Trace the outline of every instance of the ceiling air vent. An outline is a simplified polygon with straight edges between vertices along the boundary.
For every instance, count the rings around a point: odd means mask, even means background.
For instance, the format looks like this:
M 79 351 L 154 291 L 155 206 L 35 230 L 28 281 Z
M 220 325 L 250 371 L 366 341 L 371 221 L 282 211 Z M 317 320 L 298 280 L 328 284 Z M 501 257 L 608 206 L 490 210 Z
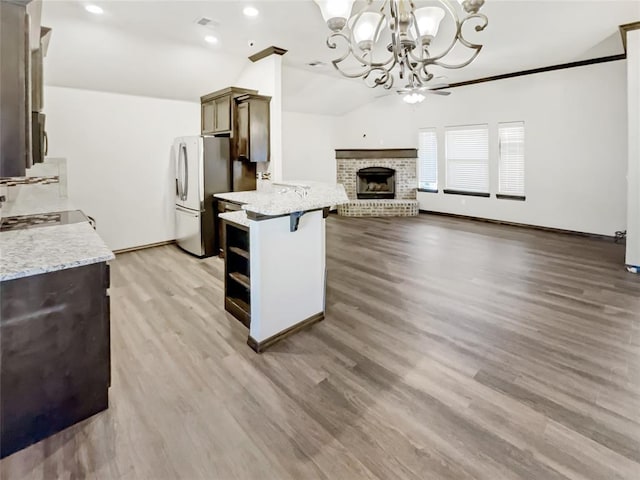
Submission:
M 197 19 L 195 23 L 202 26 L 207 26 L 211 24 L 213 22 L 212 19 L 205 17 L 201 17 Z
M 326 63 L 321 61 L 316 60 L 308 63 L 307 64 L 308 66 L 316 68 L 322 68 L 326 66 L 327 65 Z

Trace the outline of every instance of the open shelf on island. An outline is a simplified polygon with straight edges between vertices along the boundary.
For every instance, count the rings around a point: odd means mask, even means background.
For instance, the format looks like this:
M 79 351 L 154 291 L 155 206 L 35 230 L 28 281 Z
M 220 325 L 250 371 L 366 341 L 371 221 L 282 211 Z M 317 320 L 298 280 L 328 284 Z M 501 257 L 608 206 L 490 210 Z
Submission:
M 242 248 L 234 246 L 229 246 L 229 251 L 242 257 L 249 259 L 249 252 L 246 250 Z
M 247 327 L 251 326 L 250 325 L 250 307 L 247 302 L 240 298 L 227 296 L 225 299 L 225 309 Z
M 238 272 L 233 272 L 228 274 L 229 277 L 247 289 L 250 290 L 250 278 L 246 275 L 242 273 Z
M 249 231 L 247 227 L 224 220 L 225 279 L 225 309 L 246 326 L 250 327 L 251 310 L 250 267 Z

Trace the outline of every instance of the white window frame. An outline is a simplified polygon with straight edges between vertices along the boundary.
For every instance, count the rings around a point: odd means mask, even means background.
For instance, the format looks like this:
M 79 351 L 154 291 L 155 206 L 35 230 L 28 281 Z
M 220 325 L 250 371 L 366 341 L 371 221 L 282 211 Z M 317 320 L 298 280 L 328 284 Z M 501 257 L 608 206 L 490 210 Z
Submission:
M 475 124 L 473 125 L 451 126 L 445 127 L 445 164 L 446 172 L 445 193 L 457 193 L 489 197 L 490 188 L 490 167 L 489 144 L 489 124 Z M 482 173 L 484 177 L 483 185 L 464 184 L 464 177 L 456 178 L 451 174 L 458 163 L 461 172 L 465 169 L 469 170 L 474 168 Z M 471 148 L 465 148 L 451 144 L 457 140 L 461 141 L 461 135 L 455 132 L 468 132 L 469 140 L 477 143 Z M 462 154 L 465 156 L 453 158 Z
M 418 142 L 418 189 L 423 191 L 434 192 L 438 192 L 438 141 L 436 128 L 420 128 L 418 134 L 419 135 Z M 423 134 L 429 134 L 431 140 L 428 145 L 423 144 Z
M 517 121 L 515 122 L 504 122 L 498 123 L 498 138 L 499 152 L 498 167 L 499 171 L 498 192 L 498 198 L 512 198 L 522 200 L 525 198 L 525 149 L 526 142 L 525 133 L 525 125 L 524 121 Z M 507 128 L 513 131 L 510 134 L 511 142 L 507 137 Z M 512 143 L 509 149 L 506 147 L 507 143 Z M 512 130 L 520 128 L 520 132 Z

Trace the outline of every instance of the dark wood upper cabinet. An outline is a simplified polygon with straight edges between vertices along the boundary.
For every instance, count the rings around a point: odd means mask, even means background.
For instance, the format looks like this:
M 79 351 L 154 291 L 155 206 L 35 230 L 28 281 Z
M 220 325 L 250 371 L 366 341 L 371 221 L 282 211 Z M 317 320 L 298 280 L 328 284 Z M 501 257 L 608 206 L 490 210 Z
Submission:
M 241 95 L 258 93 L 254 90 L 234 87 L 230 87 L 206 95 L 201 97 L 201 134 L 219 134 L 228 133 L 233 136 L 232 127 L 234 123 L 234 108 L 235 106 L 234 99 Z
M 236 98 L 236 110 L 234 139 L 232 143 L 234 146 L 234 158 L 254 162 L 265 162 L 270 160 L 270 103 L 271 97 L 254 94 L 248 94 Z
M 215 100 L 215 127 L 217 132 L 227 131 L 231 131 L 231 125 L 232 107 L 231 96 L 227 95 L 219 98 Z
M 236 129 L 237 135 L 235 139 L 236 153 L 235 158 L 248 158 L 249 154 L 249 102 L 241 102 L 237 104 L 236 117 Z
M 215 101 L 213 100 L 202 104 L 201 108 L 202 110 L 202 121 L 201 130 L 203 134 L 208 133 L 215 133 L 215 120 L 216 118 Z
M 31 111 L 29 104 L 30 90 L 28 86 L 30 49 L 28 44 L 29 32 L 26 2 L 9 2 L 1 0 L 0 7 L 0 122 L 3 126 L 0 130 L 0 177 L 25 176 L 25 170 L 31 166 L 30 138 Z

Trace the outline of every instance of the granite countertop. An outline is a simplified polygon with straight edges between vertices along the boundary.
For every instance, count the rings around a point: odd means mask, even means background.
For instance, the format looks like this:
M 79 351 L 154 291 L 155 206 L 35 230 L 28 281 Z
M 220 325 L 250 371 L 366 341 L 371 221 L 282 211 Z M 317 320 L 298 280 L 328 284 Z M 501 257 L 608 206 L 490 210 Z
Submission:
M 81 222 L 64 225 L 59 225 L 0 232 L 0 281 L 10 280 L 29 276 L 111 260 L 116 258 L 88 222 Z
M 348 203 L 348 198 L 344 189 L 343 185 L 303 181 L 291 181 L 289 182 L 278 182 L 260 190 L 241 192 L 233 192 L 214 194 L 216 198 L 242 204 L 242 208 L 247 211 L 268 216 L 286 215 L 295 212 L 313 210 Z
M 7 202 L 0 211 L 3 218 L 32 215 L 61 213 L 61 223 L 35 226 L 27 228 L 0 231 L 0 281 L 6 281 L 59 270 L 108 261 L 116 258 L 83 215 L 71 215 L 74 208 L 69 199 L 60 196 L 59 190 L 54 186 L 33 186 L 23 186 L 13 202 Z
M 219 218 L 221 218 L 233 223 L 247 227 L 250 227 L 250 222 L 244 210 L 237 211 L 227 212 L 219 214 Z

